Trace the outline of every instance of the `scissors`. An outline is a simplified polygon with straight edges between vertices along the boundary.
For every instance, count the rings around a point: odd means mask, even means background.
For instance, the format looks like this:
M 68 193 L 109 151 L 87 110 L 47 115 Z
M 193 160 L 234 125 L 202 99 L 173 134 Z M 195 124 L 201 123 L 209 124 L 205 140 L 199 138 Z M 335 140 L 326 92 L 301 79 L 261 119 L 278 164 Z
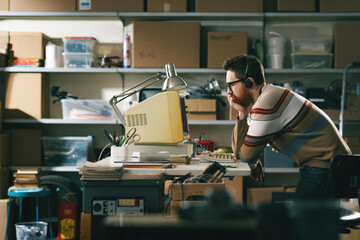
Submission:
M 139 141 L 141 138 L 139 134 L 136 134 L 136 128 L 132 128 L 127 132 L 126 137 L 126 139 L 124 144 L 126 145 L 134 143 Z

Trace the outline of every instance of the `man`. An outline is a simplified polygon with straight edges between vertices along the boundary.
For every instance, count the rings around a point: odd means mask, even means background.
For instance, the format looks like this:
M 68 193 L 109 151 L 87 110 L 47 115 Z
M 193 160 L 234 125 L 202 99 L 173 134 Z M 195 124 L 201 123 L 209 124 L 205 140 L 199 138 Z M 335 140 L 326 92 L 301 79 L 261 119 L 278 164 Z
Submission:
M 259 158 L 268 143 L 275 149 L 285 154 L 300 166 L 300 177 L 295 194 L 295 198 L 324 198 L 331 197 L 331 191 L 328 180 L 330 161 L 333 156 L 339 154 L 351 154 L 350 149 L 340 135 L 336 127 L 326 114 L 308 100 L 288 89 L 266 83 L 263 66 L 258 59 L 252 56 L 241 55 L 224 61 L 223 69 L 227 71 L 226 75 L 227 91 L 229 104 L 238 111 L 237 121 L 232 133 L 232 149 L 238 159 L 249 164 L 252 176 L 257 182 L 262 182 L 263 175 L 262 166 Z

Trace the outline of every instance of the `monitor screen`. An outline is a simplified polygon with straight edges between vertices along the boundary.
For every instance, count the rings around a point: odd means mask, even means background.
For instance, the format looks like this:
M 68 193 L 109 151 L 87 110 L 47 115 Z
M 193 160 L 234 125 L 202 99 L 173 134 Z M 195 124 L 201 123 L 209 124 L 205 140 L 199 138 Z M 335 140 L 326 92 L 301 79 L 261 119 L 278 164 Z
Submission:
M 186 109 L 184 97 L 181 97 L 177 91 L 166 91 L 157 94 L 145 100 L 130 108 L 126 112 L 126 132 L 135 127 L 141 138 L 137 144 L 175 145 L 189 138 L 189 129 L 186 114 Z

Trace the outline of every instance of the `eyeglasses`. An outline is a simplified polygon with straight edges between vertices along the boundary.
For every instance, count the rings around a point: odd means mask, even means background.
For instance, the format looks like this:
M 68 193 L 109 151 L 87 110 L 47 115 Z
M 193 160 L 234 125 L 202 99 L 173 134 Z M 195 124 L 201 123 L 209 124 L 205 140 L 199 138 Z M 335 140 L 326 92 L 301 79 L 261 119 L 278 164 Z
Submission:
M 248 58 L 245 60 L 247 60 L 246 62 L 245 77 L 246 78 L 236 80 L 236 81 L 231 82 L 227 83 L 228 88 L 231 92 L 232 91 L 231 86 L 236 83 L 239 82 L 245 82 L 247 80 L 248 76 L 247 77 L 248 71 Z
M 246 79 L 244 78 L 245 79 L 240 79 L 232 82 L 226 83 L 228 87 L 229 90 L 232 91 L 231 86 L 236 83 L 239 82 L 245 82 Z

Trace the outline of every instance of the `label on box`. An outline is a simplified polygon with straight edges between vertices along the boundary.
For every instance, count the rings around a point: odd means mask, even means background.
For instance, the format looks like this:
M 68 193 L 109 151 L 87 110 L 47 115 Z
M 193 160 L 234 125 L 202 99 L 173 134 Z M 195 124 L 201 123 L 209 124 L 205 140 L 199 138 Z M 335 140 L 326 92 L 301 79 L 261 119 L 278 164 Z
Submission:
M 79 10 L 91 10 L 91 0 L 79 0 Z

